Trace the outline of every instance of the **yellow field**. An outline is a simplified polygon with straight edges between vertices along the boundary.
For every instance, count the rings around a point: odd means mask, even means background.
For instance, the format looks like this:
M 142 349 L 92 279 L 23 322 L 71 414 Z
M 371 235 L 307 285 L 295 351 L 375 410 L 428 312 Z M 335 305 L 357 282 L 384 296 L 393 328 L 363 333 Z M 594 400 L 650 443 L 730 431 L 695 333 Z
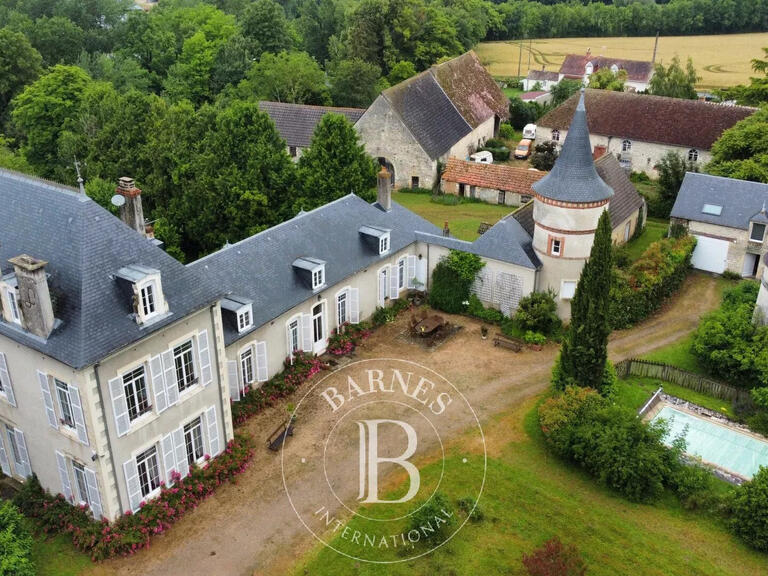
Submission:
M 656 62 L 667 63 L 676 54 L 684 61 L 690 56 L 702 79 L 697 87 L 704 88 L 726 87 L 747 82 L 752 73 L 750 59 L 763 57 L 762 47 L 768 47 L 768 33 L 749 34 L 669 37 L 660 37 Z M 568 38 L 525 41 L 523 47 L 521 71 L 524 77 L 530 68 L 539 69 L 543 66 L 548 70 L 557 71 L 567 53 L 585 53 L 589 47 L 593 54 L 639 60 L 652 60 L 655 37 L 614 38 Z M 494 76 L 517 76 L 520 44 L 513 42 L 488 42 L 479 44 L 475 49 L 481 60 Z

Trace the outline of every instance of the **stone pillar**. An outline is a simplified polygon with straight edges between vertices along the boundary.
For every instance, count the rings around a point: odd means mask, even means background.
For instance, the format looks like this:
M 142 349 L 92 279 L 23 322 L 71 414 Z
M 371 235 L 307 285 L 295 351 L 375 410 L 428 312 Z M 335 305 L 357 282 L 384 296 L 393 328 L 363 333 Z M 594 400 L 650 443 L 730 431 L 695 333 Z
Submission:
M 120 177 L 116 193 L 125 197 L 125 202 L 120 208 L 120 216 L 124 223 L 141 234 L 145 236 L 145 228 L 141 196 L 141 190 L 136 188 L 134 180 L 128 177 Z
M 18 285 L 19 299 L 19 304 L 24 328 L 33 334 L 46 339 L 53 329 L 55 321 L 45 268 L 47 262 L 35 259 L 31 256 L 25 254 L 10 259 L 9 263 L 13 264 Z

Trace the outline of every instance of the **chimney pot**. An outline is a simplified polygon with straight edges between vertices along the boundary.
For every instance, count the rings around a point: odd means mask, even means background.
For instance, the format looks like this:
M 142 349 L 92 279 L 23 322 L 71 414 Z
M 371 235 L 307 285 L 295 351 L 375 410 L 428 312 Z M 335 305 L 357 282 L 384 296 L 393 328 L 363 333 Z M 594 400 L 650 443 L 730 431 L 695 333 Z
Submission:
M 45 268 L 47 262 L 25 254 L 9 259 L 9 261 L 14 267 L 18 286 L 19 300 L 24 326 L 30 332 L 42 338 L 47 338 L 53 329 L 55 321 Z
M 391 210 L 391 187 L 390 174 L 383 165 L 377 176 L 377 202 L 382 209 L 386 211 Z

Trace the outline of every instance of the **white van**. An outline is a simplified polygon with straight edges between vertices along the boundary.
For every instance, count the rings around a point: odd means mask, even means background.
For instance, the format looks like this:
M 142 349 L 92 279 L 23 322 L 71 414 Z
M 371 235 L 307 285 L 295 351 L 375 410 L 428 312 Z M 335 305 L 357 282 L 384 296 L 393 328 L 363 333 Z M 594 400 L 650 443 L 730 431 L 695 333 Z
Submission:
M 523 139 L 535 140 L 536 134 L 537 125 L 533 124 L 527 124 L 523 130 Z
M 489 151 L 481 151 L 470 155 L 470 160 L 475 163 L 492 164 L 493 162 L 493 154 Z

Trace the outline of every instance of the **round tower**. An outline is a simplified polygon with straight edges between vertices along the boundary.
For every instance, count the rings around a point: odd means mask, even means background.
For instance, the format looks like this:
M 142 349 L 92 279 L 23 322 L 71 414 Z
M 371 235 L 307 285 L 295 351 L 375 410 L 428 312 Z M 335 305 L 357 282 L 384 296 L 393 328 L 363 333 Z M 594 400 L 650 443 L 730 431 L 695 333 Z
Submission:
M 533 247 L 542 263 L 537 288 L 541 292 L 551 288 L 557 295 L 559 315 L 567 320 L 570 316 L 570 302 L 583 267 L 590 253 L 600 215 L 607 209 L 613 191 L 600 177 L 595 169 L 588 129 L 583 90 L 560 154 L 550 173 L 533 185 L 534 195 L 533 217 L 534 221 Z

